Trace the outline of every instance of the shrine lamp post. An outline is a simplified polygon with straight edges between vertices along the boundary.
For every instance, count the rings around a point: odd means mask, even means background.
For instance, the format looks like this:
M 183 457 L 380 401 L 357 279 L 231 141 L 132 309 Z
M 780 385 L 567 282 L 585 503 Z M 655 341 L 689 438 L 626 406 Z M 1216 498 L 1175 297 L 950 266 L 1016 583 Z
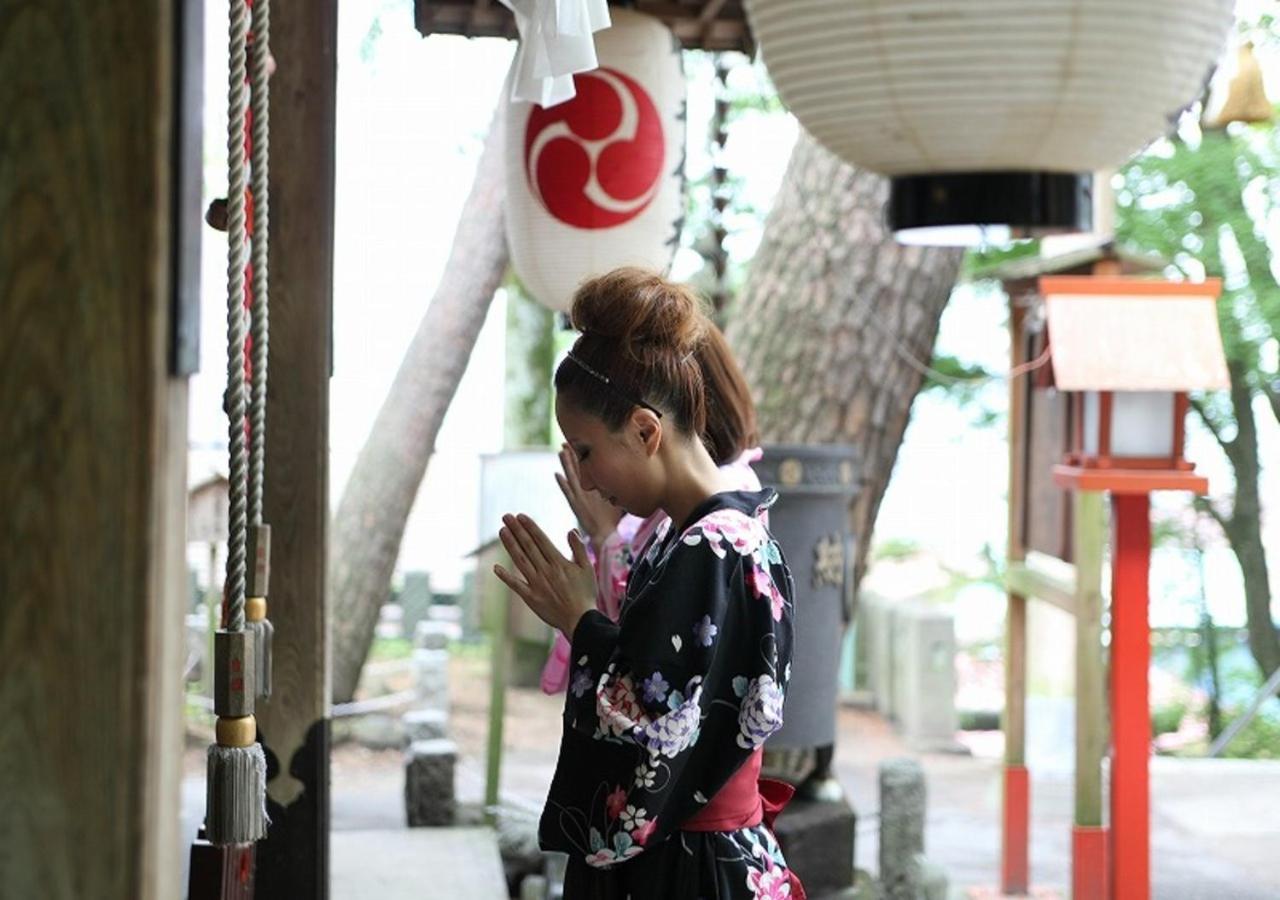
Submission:
M 1150 494 L 1161 489 L 1206 494 L 1208 483 L 1184 457 L 1187 391 L 1228 387 L 1229 382 L 1217 320 L 1216 301 L 1222 285 L 1217 278 L 1198 283 L 1177 283 L 1125 277 L 1059 276 L 1039 280 L 1046 305 L 1054 384 L 1070 397 L 1070 447 L 1054 471 L 1055 483 L 1072 491 L 1109 492 L 1112 506 L 1110 689 L 1111 754 L 1109 834 L 1095 850 L 1106 857 L 1112 900 L 1148 900 L 1150 895 L 1149 788 L 1148 762 L 1151 740 L 1148 688 L 1150 656 L 1148 590 L 1151 541 Z

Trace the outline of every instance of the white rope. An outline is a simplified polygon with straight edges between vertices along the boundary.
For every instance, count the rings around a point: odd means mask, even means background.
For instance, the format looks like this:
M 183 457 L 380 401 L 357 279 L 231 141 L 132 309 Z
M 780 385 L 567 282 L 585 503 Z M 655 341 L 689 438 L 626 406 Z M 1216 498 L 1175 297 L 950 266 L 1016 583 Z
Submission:
M 247 101 L 245 84 L 246 66 L 247 14 L 244 0 L 232 0 L 230 7 L 228 107 L 228 229 L 227 366 L 228 386 L 226 404 L 229 421 L 229 541 L 226 568 L 227 609 L 223 625 L 229 631 L 243 631 L 245 624 L 244 608 L 245 600 L 247 511 L 246 506 L 245 383 L 244 375 L 245 191 L 244 124 Z
M 262 502 L 266 433 L 266 398 L 268 355 L 268 282 L 269 197 L 268 174 L 269 138 L 269 104 L 268 81 L 270 14 L 270 0 L 254 0 L 252 11 L 253 36 L 250 81 L 252 101 L 252 190 L 254 215 L 252 245 L 252 371 L 248 514 L 251 525 L 262 525 Z

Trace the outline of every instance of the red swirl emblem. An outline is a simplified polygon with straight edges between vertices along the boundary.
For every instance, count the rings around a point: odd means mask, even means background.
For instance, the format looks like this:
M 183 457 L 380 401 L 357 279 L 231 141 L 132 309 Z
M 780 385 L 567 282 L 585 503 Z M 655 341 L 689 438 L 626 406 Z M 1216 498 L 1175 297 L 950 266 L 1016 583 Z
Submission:
M 575 75 L 576 94 L 571 100 L 548 109 L 535 106 L 529 117 L 525 135 L 525 166 L 530 188 L 551 215 L 570 226 L 591 230 L 617 226 L 641 214 L 657 192 L 665 158 L 665 138 L 657 108 L 643 87 L 633 79 L 613 69 L 601 68 Z

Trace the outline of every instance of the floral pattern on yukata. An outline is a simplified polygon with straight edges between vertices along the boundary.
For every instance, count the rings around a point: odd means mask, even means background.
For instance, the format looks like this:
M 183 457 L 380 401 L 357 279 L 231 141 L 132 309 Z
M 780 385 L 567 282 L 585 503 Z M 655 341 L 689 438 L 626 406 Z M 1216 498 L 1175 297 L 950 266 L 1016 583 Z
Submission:
M 566 701 L 560 755 L 539 830 L 542 848 L 568 853 L 574 876 L 565 882 L 594 885 L 584 895 L 638 899 L 674 896 L 672 884 L 689 876 L 688 856 L 706 854 L 706 872 L 715 874 L 717 896 L 758 899 L 790 896 L 787 866 L 771 834 L 761 826 L 711 834 L 679 830 L 780 726 L 793 642 L 793 583 L 780 550 L 759 518 L 774 496 L 764 491 L 717 494 L 697 509 L 681 530 L 663 522 L 631 572 L 618 624 L 596 611 L 584 616 L 573 636 L 571 686 Z

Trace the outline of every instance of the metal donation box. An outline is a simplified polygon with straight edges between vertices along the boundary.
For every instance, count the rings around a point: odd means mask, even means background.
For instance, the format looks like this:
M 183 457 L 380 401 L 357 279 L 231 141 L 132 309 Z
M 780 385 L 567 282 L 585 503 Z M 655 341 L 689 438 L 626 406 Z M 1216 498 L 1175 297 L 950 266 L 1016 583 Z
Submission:
M 781 547 L 795 579 L 795 641 L 791 677 L 784 708 L 782 729 L 768 741 L 769 749 L 821 747 L 834 744 L 839 664 L 843 632 L 852 614 L 852 573 L 854 557 L 849 508 L 857 492 L 856 448 L 844 445 L 779 445 L 765 446 L 763 459 L 755 466 L 763 486 L 774 488 L 780 497 L 769 513 L 769 527 Z

